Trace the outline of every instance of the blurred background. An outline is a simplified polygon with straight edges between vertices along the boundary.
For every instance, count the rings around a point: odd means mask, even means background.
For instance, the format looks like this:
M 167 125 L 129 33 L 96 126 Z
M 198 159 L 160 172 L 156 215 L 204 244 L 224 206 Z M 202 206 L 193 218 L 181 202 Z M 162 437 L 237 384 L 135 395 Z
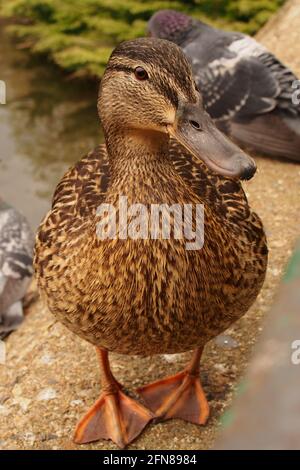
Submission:
M 157 10 L 170 8 L 185 12 L 221 28 L 240 31 L 254 35 L 283 4 L 285 0 L 192 0 L 188 1 L 86 0 L 0 0 L 0 79 L 7 83 L 7 104 L 0 107 L 0 179 L 1 191 L 7 201 L 26 215 L 33 227 L 37 225 L 48 208 L 51 195 L 57 182 L 66 169 L 87 151 L 93 148 L 102 140 L 96 108 L 96 99 L 99 79 L 104 71 L 106 62 L 114 46 L 120 41 L 145 35 L 147 22 Z

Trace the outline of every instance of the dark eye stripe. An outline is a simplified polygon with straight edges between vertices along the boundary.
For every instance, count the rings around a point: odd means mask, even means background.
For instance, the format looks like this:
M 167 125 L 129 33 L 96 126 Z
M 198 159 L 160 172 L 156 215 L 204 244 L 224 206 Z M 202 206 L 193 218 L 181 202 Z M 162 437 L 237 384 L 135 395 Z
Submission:
M 163 93 L 172 104 L 176 107 L 178 106 L 178 101 L 177 92 L 170 87 L 167 83 L 161 81 L 160 83 L 156 83 L 152 81 L 151 85 L 155 88 L 158 93 Z M 120 64 L 111 64 L 107 67 L 107 71 L 108 70 L 122 71 L 129 74 L 134 73 L 134 68 Z
M 178 50 L 178 47 L 172 44 L 168 45 L 157 43 L 155 39 L 149 48 L 149 38 L 125 42 L 121 43 L 113 52 L 111 58 L 114 59 L 119 60 L 125 57 L 127 59 L 132 59 L 136 63 L 140 62 L 142 64 L 152 66 L 154 65 L 161 70 L 165 71 L 167 75 L 172 77 L 173 80 L 176 84 L 178 89 L 181 89 L 191 102 L 196 103 L 197 98 L 191 85 L 191 69 L 185 56 Z M 180 71 L 180 75 L 176 74 L 175 71 Z M 162 50 L 166 51 L 162 54 Z M 136 41 L 138 41 L 139 48 Z
M 112 64 L 108 66 L 107 69 L 108 70 L 122 71 L 127 73 L 131 73 L 135 70 L 132 68 L 124 65 L 118 64 Z

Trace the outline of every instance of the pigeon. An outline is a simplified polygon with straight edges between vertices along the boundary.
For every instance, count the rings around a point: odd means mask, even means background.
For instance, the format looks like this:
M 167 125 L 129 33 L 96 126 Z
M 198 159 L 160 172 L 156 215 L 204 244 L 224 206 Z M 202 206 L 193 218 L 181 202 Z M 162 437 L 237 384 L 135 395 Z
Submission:
M 227 133 L 241 145 L 251 150 L 274 157 L 283 157 L 300 162 L 300 83 L 295 74 L 262 45 L 250 36 L 237 32 L 223 31 L 176 11 L 170 10 L 161 10 L 154 14 L 148 22 L 148 31 L 151 36 L 173 41 L 182 48 L 191 63 L 197 87 L 201 91 L 206 109 L 221 130 Z
M 23 312 L 22 300 L 29 286 L 33 273 L 33 269 L 32 265 L 33 255 L 34 237 L 26 218 L 15 209 L 0 198 L 0 339 L 2 339 L 19 326 L 22 322 L 24 317 Z

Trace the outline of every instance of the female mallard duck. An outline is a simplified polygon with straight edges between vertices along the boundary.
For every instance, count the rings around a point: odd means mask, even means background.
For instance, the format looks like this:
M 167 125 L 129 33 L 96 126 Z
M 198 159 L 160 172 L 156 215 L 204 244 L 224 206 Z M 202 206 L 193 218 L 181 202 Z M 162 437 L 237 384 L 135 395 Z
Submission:
M 258 216 L 250 211 L 245 195 L 238 180 L 251 177 L 255 171 L 254 162 L 218 131 L 203 107 L 201 96 L 196 90 L 190 66 L 179 46 L 164 40 L 148 38 L 124 42 L 115 49 L 111 56 L 101 83 L 98 103 L 106 143 L 79 161 L 63 178 L 55 191 L 52 208 L 41 225 L 37 236 L 35 262 L 39 287 L 54 315 L 72 331 L 96 346 L 102 373 L 103 390 L 100 397 L 77 426 L 75 437 L 77 444 L 101 439 L 112 439 L 121 447 L 133 440 L 153 417 L 164 419 L 178 417 L 203 425 L 208 418 L 208 405 L 199 380 L 199 362 L 204 345 L 246 313 L 258 294 L 264 279 L 267 261 L 267 249 L 263 228 Z M 113 220 L 97 208 L 115 207 L 120 220 L 119 204 L 121 196 L 126 198 L 128 206 L 137 203 L 149 207 L 153 204 L 182 205 L 204 204 L 205 210 L 205 239 L 202 249 L 187 250 L 185 238 L 165 237 L 161 232 L 154 240 L 144 236 L 126 237 L 122 228 L 113 236 Z M 138 389 L 150 410 L 123 394 L 122 387 L 111 373 L 108 360 L 108 351 L 125 354 L 146 355 L 183 352 L 196 349 L 192 363 L 182 373 Z M 107 238 L 99 236 L 99 223 L 107 220 Z

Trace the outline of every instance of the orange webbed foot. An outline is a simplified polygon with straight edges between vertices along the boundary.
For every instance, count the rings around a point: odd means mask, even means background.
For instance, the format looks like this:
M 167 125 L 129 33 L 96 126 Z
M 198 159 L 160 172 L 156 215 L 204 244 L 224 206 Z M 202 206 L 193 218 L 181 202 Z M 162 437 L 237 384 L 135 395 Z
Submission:
M 192 375 L 186 370 L 177 374 L 137 389 L 137 391 L 142 397 L 146 404 L 155 414 L 157 420 L 167 420 L 173 418 L 180 418 L 186 421 L 202 425 L 206 424 L 209 414 L 209 406 L 202 388 L 199 377 Z
M 195 352 L 189 365 L 185 370 L 177 374 L 137 389 L 137 391 L 142 397 L 147 405 L 155 414 L 156 420 L 167 420 L 173 418 L 180 418 L 186 421 L 202 425 L 206 424 L 209 414 L 209 406 L 199 378 L 199 364 L 203 348 L 198 348 Z
M 80 421 L 75 429 L 74 441 L 79 444 L 87 443 L 103 439 L 109 439 L 116 443 L 122 449 L 136 438 L 153 418 L 153 414 L 143 406 L 123 393 L 118 387 L 114 392 L 103 392 L 100 397 Z

